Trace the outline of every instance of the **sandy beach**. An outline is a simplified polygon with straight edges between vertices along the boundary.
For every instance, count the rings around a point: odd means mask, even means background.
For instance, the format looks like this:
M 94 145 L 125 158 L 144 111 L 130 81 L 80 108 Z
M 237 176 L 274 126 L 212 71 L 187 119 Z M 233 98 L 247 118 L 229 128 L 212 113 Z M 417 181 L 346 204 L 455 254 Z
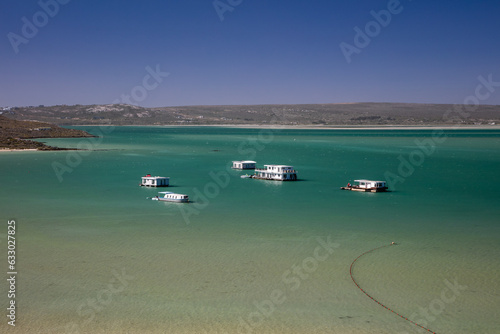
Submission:
M 40 151 L 37 149 L 10 149 L 0 148 L 0 152 L 17 152 L 34 151 Z

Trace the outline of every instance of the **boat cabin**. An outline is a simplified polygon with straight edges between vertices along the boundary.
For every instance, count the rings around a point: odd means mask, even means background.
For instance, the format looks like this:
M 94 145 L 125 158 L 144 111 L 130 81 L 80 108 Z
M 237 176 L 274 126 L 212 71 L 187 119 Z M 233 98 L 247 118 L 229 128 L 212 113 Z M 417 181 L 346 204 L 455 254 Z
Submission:
M 142 179 L 141 186 L 160 187 L 165 187 L 169 186 L 169 177 L 153 176 L 149 174 L 141 178 Z
M 247 169 L 255 169 L 256 165 L 256 162 L 254 161 L 233 161 L 232 169 L 240 169 L 242 170 Z
M 293 166 L 283 165 L 264 165 L 265 169 L 255 169 L 255 174 L 253 178 L 270 180 L 285 181 L 293 181 L 297 180 L 297 172 L 295 171 Z
M 367 180 L 361 179 L 363 180 L 357 180 L 353 181 L 357 184 L 351 185 L 350 183 L 345 187 L 341 187 L 342 190 L 348 190 L 366 192 L 383 192 L 387 191 L 388 187 L 387 186 L 386 181 L 377 181 Z
M 158 194 L 162 194 L 165 196 L 161 197 L 157 196 L 155 200 L 171 202 L 176 202 L 185 203 L 189 201 L 189 199 L 188 195 L 183 194 L 179 194 L 171 192 L 161 192 Z
M 356 185 L 360 188 L 364 189 L 381 188 L 387 188 L 386 183 L 385 181 L 381 181 L 361 180 L 356 180 L 354 182 L 359 183 Z

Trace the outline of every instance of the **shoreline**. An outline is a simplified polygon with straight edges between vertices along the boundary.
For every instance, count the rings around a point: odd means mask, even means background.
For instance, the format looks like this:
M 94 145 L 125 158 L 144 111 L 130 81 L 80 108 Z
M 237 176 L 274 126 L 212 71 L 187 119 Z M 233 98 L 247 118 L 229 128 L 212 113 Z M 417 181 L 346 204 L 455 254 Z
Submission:
M 14 149 L 4 148 L 0 148 L 0 152 L 24 152 L 29 151 L 48 152 L 68 151 L 80 151 L 80 149 L 72 148 L 56 147 L 52 149 L 38 149 L 34 148 L 20 149 Z
M 420 126 L 415 126 L 411 125 L 407 126 L 403 125 L 375 126 L 354 126 L 350 125 L 342 126 L 325 126 L 303 125 L 292 126 L 288 125 L 239 125 L 235 124 L 233 125 L 192 125 L 193 127 L 200 126 L 204 126 L 242 128 L 248 128 L 257 129 L 261 128 L 276 129 L 290 129 L 305 130 L 309 129 L 313 130 L 317 129 L 318 130 L 433 130 L 437 129 L 450 130 L 487 130 L 489 129 L 500 130 L 500 125 L 492 125 L 462 126 L 453 126 L 449 125 L 443 126 L 426 125 Z
M 12 149 L 4 148 L 0 148 L 0 152 L 17 152 L 34 151 L 39 151 L 41 150 L 35 149 Z
M 121 125 L 105 124 L 101 125 L 91 124 L 87 124 L 83 125 L 64 125 L 70 127 L 103 127 L 107 126 L 112 127 L 163 127 L 167 128 L 196 127 L 216 127 L 231 128 L 254 129 L 259 129 L 264 128 L 269 129 L 306 130 L 310 129 L 313 130 L 317 129 L 318 130 L 433 130 L 437 129 L 450 130 L 500 130 L 500 125 L 467 125 L 461 126 L 445 125 L 441 126 L 435 125 L 392 125 L 382 126 L 378 125 L 370 126 L 364 125 L 360 126 L 352 125 L 339 126 L 303 125 L 274 125 L 252 124 L 203 124 L 181 125 L 173 125 L 169 124 L 165 125 Z

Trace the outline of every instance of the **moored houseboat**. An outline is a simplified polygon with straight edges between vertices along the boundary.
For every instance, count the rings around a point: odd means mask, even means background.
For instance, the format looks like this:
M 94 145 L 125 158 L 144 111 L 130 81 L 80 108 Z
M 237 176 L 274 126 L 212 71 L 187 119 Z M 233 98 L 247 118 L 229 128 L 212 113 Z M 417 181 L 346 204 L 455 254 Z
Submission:
M 141 178 L 142 180 L 140 186 L 159 187 L 165 187 L 169 186 L 169 177 L 153 176 L 149 174 Z
M 163 201 L 170 202 L 185 203 L 189 202 L 189 198 L 188 195 L 183 194 L 179 194 L 171 192 L 159 192 L 159 194 L 163 194 L 164 196 L 163 197 L 157 196 L 153 197 L 152 200 Z
M 235 169 L 239 169 L 243 170 L 248 169 L 255 169 L 256 165 L 256 162 L 254 161 L 247 160 L 245 161 L 233 161 L 232 168 Z
M 360 180 L 354 180 L 356 184 L 352 185 L 349 182 L 348 185 L 344 187 L 341 187 L 342 190 L 347 190 L 365 192 L 384 192 L 388 191 L 388 188 L 385 181 Z
M 255 179 L 260 179 L 282 181 L 297 181 L 297 172 L 295 171 L 293 166 L 283 165 L 264 165 L 265 169 L 255 169 L 255 175 L 252 177 Z

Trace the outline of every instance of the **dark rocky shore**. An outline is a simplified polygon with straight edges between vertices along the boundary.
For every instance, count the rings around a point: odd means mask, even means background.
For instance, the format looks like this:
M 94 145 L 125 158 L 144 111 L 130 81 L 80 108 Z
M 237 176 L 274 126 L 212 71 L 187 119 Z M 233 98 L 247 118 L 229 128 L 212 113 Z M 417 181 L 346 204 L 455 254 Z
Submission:
M 65 138 L 88 137 L 93 137 L 93 135 L 81 130 L 63 128 L 53 124 L 34 121 L 26 121 L 14 120 L 1 115 L 0 116 L 0 149 L 26 149 L 49 150 L 67 150 L 64 148 L 53 147 L 37 141 L 30 140 L 36 138 Z

